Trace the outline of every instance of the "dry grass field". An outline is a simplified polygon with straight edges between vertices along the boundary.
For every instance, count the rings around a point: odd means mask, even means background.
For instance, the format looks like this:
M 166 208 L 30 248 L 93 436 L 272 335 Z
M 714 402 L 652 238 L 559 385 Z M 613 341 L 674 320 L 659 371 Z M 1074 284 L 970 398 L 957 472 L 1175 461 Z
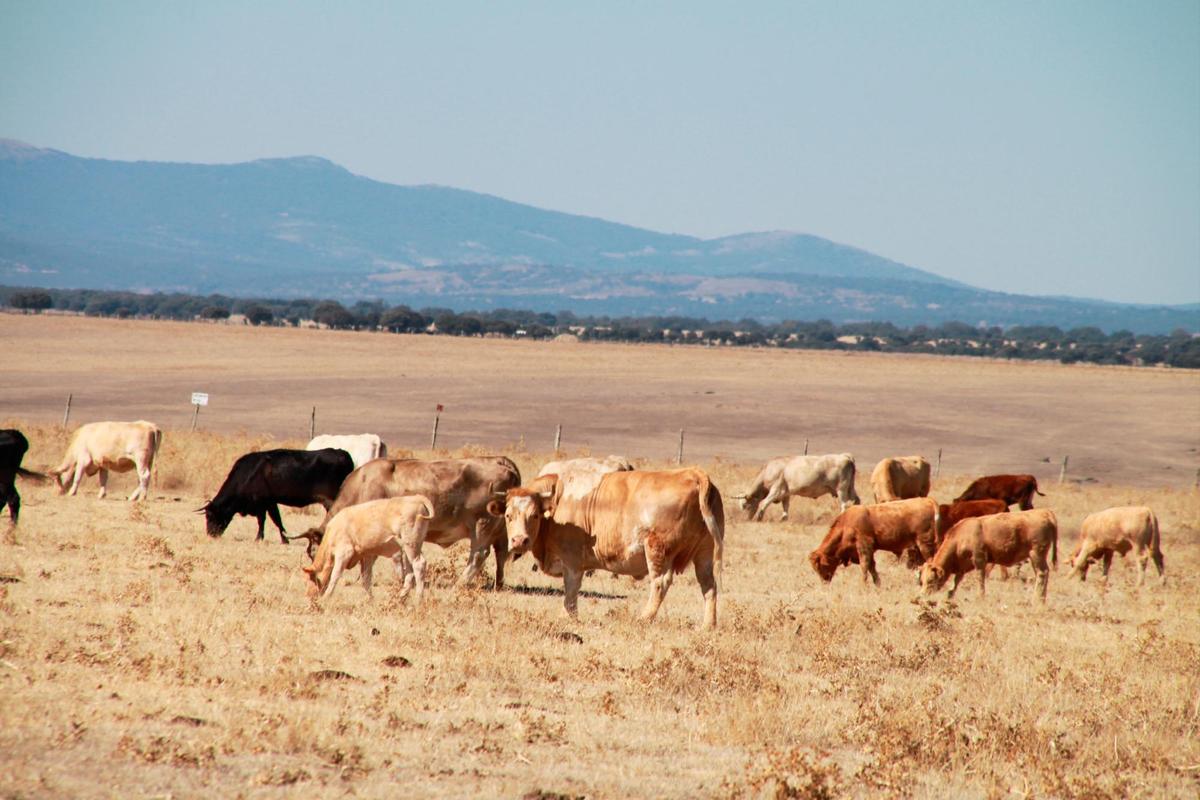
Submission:
M 108 500 L 96 501 L 94 477 L 73 498 L 25 481 L 22 524 L 12 532 L 0 525 L 0 797 L 840 797 L 1196 797 L 1200 787 L 1200 493 L 1193 489 L 1200 383 L 1190 374 L 933 359 L 540 344 L 0 316 L 6 382 L 0 385 L 0 427 L 21 427 L 34 444 L 25 464 L 36 469 L 57 464 L 69 435 L 55 425 L 66 390 L 77 392 L 76 420 L 147 417 L 167 428 L 148 502 L 129 505 L 130 476 L 113 476 Z M 432 584 L 421 606 L 400 599 L 391 571 L 379 569 L 374 597 L 345 581 L 327 604 L 306 599 L 302 547 L 254 542 L 254 521 L 239 517 L 221 540 L 209 540 L 194 509 L 216 489 L 237 454 L 268 446 L 302 445 L 311 401 L 324 409 L 341 396 L 346 415 L 321 429 L 379 430 L 399 452 L 421 445 L 431 403 L 446 401 L 451 455 L 503 448 L 529 476 L 551 455 L 545 446 L 523 447 L 561 416 L 586 434 L 567 454 L 626 452 L 647 467 L 665 466 L 681 418 L 699 441 L 689 461 L 705 468 L 727 497 L 747 486 L 762 456 L 797 450 L 795 437 L 812 436 L 814 451 L 853 449 L 863 474 L 880 454 L 930 450 L 943 437 L 948 457 L 932 494 L 945 502 L 979 472 L 1031 467 L 1066 449 L 1100 482 L 1056 484 L 1056 464 L 1038 473 L 1061 526 L 1060 563 L 1068 560 L 1082 516 L 1113 504 L 1146 503 L 1160 514 L 1168 580 L 1135 588 L 1133 565 L 1117 561 L 1109 587 L 1067 581 L 1065 562 L 1051 577 L 1048 604 L 1032 603 L 1028 582 L 991 580 L 985 601 L 972 574 L 954 600 L 920 598 L 913 576 L 886 554 L 879 558 L 882 588 L 864 586 L 855 569 L 822 586 L 806 562 L 837 508 L 831 499 L 793 501 L 793 520 L 746 523 L 729 500 L 719 629 L 700 633 L 701 594 L 689 572 L 677 579 L 655 624 L 637 621 L 645 586 L 599 573 L 585 580 L 579 620 L 562 617 L 560 587 L 521 559 L 510 567 L 506 591 L 453 587 L 466 548 L 427 548 Z M 187 433 L 186 395 L 194 388 L 215 394 L 198 432 Z M 296 532 L 319 518 L 314 511 L 284 510 L 285 523 Z M 842 408 L 814 408 L 846 390 Z

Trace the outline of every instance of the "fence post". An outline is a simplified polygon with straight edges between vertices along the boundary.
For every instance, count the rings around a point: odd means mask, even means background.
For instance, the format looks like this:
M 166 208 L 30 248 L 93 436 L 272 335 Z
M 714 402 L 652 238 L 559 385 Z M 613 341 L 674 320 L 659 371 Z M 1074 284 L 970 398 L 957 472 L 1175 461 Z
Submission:
M 435 413 L 435 418 L 433 424 L 431 438 L 431 443 L 430 447 L 431 451 L 436 449 L 436 443 L 438 432 L 440 416 L 440 406 L 439 411 Z
M 316 407 L 315 404 L 312 408 L 310 418 L 310 440 L 315 437 L 315 421 Z
M 676 462 L 681 466 L 683 458 L 684 436 L 684 429 L 681 428 L 679 432 L 679 438 Z
M 561 423 L 557 425 L 554 443 L 554 451 L 556 455 L 560 450 L 561 435 L 562 431 L 562 427 Z
M 940 470 L 942 459 L 942 448 L 938 448 L 937 461 L 934 478 L 937 479 L 940 475 Z
M 67 427 L 70 413 L 73 396 L 73 393 L 69 393 L 66 403 L 62 425 L 64 429 Z
M 1067 470 L 1069 455 L 1064 457 L 1060 473 L 1059 484 L 1063 483 L 1065 479 L 1065 475 Z
M 199 404 L 194 404 L 194 411 L 191 423 L 191 426 L 190 430 L 194 432 L 196 430 L 198 415 L 200 407 Z
M 809 450 L 809 439 L 807 438 L 805 439 L 804 450 L 804 455 L 807 455 Z

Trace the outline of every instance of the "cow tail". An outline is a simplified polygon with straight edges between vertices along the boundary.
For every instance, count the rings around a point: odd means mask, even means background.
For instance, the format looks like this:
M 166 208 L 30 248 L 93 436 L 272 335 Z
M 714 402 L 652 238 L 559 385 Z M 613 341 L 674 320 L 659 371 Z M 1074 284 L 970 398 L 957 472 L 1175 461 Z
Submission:
M 1151 510 L 1150 519 L 1152 532 L 1150 546 L 1150 550 L 1151 554 L 1161 561 L 1162 557 L 1160 546 L 1160 537 L 1159 522 L 1155 513 Z
M 47 480 L 49 476 L 46 474 L 26 469 L 21 467 L 16 467 L 16 474 L 24 478 L 32 480 L 39 483 Z
M 434 509 L 432 503 L 426 495 L 418 495 L 425 512 L 426 513 L 418 515 L 421 519 L 431 520 L 434 516 Z
M 1033 490 L 1037 495 L 1042 496 L 1047 496 L 1041 492 L 1038 486 L 1036 477 L 1033 482 Z
M 724 537 L 724 515 L 719 492 L 705 473 L 701 472 L 701 483 L 699 495 L 700 510 L 706 526 L 714 542 L 714 563 L 716 580 L 719 588 L 722 580 Z M 720 517 L 715 512 L 710 498 L 710 494 L 717 499 L 715 505 L 722 506 Z
M 1051 562 L 1056 572 L 1058 568 L 1058 526 L 1056 520 L 1053 537 L 1051 543 Z

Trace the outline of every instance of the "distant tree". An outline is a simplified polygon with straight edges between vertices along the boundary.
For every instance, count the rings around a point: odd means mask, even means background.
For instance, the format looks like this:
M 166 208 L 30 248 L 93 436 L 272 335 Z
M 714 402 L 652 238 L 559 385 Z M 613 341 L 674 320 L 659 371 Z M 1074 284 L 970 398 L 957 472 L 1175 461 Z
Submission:
M 348 329 L 356 327 L 357 317 L 339 303 L 335 301 L 323 301 L 316 306 L 313 311 L 313 319 L 319 323 L 335 329 Z
M 453 335 L 476 335 L 482 332 L 483 326 L 480 320 L 471 316 L 450 313 L 440 315 L 436 320 L 437 332 Z
M 17 292 L 10 297 L 9 303 L 12 307 L 20 309 L 26 313 L 38 313 L 53 306 L 53 299 L 49 293 L 42 291 Z
M 216 320 L 221 319 L 227 319 L 230 315 L 230 311 L 224 307 L 210 305 L 203 308 L 200 313 L 200 317 L 204 319 Z
M 401 305 L 383 312 L 379 321 L 379 325 L 386 330 L 396 333 L 412 333 L 425 331 L 429 323 L 428 319 L 421 314 L 414 311 L 407 306 Z
M 254 326 L 270 324 L 274 320 L 274 315 L 271 309 L 261 304 L 254 304 L 245 308 L 243 312 L 246 318 Z

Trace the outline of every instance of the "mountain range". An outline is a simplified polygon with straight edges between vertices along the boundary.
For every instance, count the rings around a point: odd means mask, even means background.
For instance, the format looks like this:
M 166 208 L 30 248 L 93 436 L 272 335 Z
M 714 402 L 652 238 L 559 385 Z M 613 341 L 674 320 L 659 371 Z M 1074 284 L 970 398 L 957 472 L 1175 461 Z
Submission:
M 986 291 L 846 245 L 805 234 L 775 231 L 707 239 L 656 232 L 594 218 L 540 209 L 484 194 L 433 185 L 400 186 L 367 179 L 319 157 L 267 159 L 228 165 L 118 161 L 83 158 L 10 140 L 0 140 L 0 284 L 287 297 L 378 298 L 393 303 L 467 310 L 503 307 L 609 315 L 680 315 L 719 318 L 875 320 L 907 325 L 957 320 L 987 325 L 1052 324 L 1064 328 L 1086 325 L 1151 333 L 1200 328 L 1200 306 L 1159 307 Z

